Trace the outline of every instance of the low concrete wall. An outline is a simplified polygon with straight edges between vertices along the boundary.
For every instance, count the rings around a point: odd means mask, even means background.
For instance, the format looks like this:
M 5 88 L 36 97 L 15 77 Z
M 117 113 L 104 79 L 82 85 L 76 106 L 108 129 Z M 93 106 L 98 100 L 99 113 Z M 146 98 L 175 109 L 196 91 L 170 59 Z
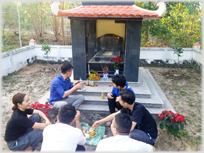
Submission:
M 2 76 L 6 76 L 11 73 L 13 73 L 21 69 L 27 65 L 33 63 L 34 60 L 36 60 L 36 56 L 34 50 L 35 46 L 27 46 L 17 49 L 13 50 L 3 53 L 2 54 L 2 60 L 1 58 L 2 66 Z
M 33 63 L 33 61 L 37 60 L 41 60 L 46 61 L 48 58 L 48 61 L 51 62 L 62 62 L 66 60 L 72 62 L 72 46 L 70 46 L 50 45 L 51 49 L 51 53 L 48 56 L 48 57 L 44 55 L 44 51 L 41 50 L 42 45 L 30 45 L 32 46 L 28 46 L 2 53 L 2 76 L 6 76 L 11 73 L 15 72 L 21 69 L 27 65 Z M 150 65 L 155 64 L 160 66 L 165 64 L 172 65 L 177 64 L 177 56 L 171 48 L 155 47 L 141 47 L 140 50 L 140 66 Z M 184 52 L 182 55 L 179 59 L 180 63 L 183 64 L 191 64 L 195 65 L 198 69 L 202 70 L 202 51 L 200 50 L 196 50 L 192 48 L 184 48 Z
M 51 48 L 51 52 L 48 54 L 48 58 L 47 57 L 45 54 L 44 56 L 44 51 L 41 50 L 42 45 L 35 45 L 35 49 L 34 47 L 35 53 L 37 60 L 47 60 L 53 62 L 62 62 L 66 60 L 68 61 L 72 61 L 72 48 L 71 46 L 67 46 L 53 45 L 49 45 Z

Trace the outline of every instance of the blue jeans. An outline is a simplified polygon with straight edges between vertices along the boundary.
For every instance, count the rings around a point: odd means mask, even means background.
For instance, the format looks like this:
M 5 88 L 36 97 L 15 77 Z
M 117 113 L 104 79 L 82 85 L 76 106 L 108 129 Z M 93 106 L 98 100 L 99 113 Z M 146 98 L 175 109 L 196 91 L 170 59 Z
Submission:
M 157 139 L 153 139 L 148 133 L 146 133 L 143 131 L 136 129 L 134 129 L 134 130 L 130 132 L 131 139 L 132 138 L 136 140 L 141 141 L 154 146 L 154 144 L 156 140 Z
M 42 134 L 43 132 L 43 130 L 41 130 L 35 129 L 35 130 L 31 128 L 28 128 L 25 134 L 17 139 L 18 140 L 15 140 L 7 142 L 7 145 L 10 150 L 15 151 L 20 151 L 25 149 L 30 146 L 34 148 L 35 147 L 41 142 L 42 142 L 43 138 Z M 33 121 L 35 122 L 39 122 L 40 124 L 41 120 L 41 119 L 39 115 L 38 114 L 34 114 L 28 119 Z

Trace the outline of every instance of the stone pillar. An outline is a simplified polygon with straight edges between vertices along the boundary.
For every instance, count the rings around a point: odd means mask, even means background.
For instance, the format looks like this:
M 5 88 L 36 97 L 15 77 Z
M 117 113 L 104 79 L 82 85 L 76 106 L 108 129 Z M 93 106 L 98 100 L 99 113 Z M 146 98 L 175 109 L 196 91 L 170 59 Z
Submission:
M 82 78 L 84 80 L 88 79 L 87 78 L 86 71 L 86 50 L 85 33 L 85 20 L 79 20 L 72 18 L 71 20 L 70 18 L 71 27 L 71 31 L 72 49 L 73 64 L 74 68 L 74 80 L 79 80 L 79 78 Z
M 140 51 L 141 33 L 141 31 L 142 21 L 136 21 L 132 20 L 134 21 L 127 21 L 126 26 L 126 32 L 125 49 L 125 57 L 124 72 L 124 76 L 125 76 L 127 81 L 134 82 L 138 82 L 139 63 Z
M 94 51 L 96 48 L 96 20 L 91 20 L 87 21 L 87 44 L 88 56 L 88 60 L 89 60 L 95 55 Z

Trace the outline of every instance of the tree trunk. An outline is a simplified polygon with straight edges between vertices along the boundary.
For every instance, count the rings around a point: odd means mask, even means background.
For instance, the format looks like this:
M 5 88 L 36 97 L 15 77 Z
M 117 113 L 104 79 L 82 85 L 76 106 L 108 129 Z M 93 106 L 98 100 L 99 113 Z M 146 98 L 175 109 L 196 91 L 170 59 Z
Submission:
M 43 7 L 43 2 L 40 3 L 41 7 L 41 12 L 40 21 L 41 25 L 40 26 L 40 37 L 43 37 L 44 27 L 43 16 L 43 12 L 42 5 Z
M 36 20 L 34 16 L 32 14 L 31 16 L 31 20 L 32 24 L 36 37 L 37 41 L 39 41 L 39 34 L 38 27 L 36 25 L 36 21 L 35 23 Z
M 63 45 L 65 45 L 64 31 L 64 22 L 62 16 L 61 19 L 61 25 L 62 33 L 63 41 Z M 62 2 L 62 10 L 64 10 L 64 2 Z
M 18 1 L 17 4 L 17 9 L 18 15 L 19 29 L 19 35 L 20 47 L 22 47 L 21 36 L 21 32 L 20 19 L 20 14 L 18 5 Z
M 57 42 L 59 40 L 58 29 L 58 24 L 56 16 L 53 15 L 54 23 L 54 28 L 53 26 L 54 34 Z

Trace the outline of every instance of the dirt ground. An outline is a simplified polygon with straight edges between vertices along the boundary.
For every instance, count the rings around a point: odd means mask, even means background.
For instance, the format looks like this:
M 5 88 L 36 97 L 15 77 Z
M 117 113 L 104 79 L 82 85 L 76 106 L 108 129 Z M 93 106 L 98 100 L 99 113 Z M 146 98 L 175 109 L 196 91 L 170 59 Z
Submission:
M 174 108 L 176 112 L 184 115 L 187 123 L 184 128 L 177 137 L 175 137 L 168 133 L 165 129 L 161 130 L 158 125 L 159 134 L 155 144 L 156 151 L 202 151 L 202 122 L 201 118 L 202 114 L 202 95 L 201 78 L 201 74 L 192 69 L 181 69 L 177 70 L 169 68 L 145 67 L 145 68 L 149 69 L 151 73 L 170 102 Z M 9 151 L 5 141 L 3 140 L 4 136 L 6 124 L 9 118 L 12 113 L 11 107 L 13 106 L 11 99 L 14 94 L 18 92 L 23 92 L 29 95 L 32 102 L 38 101 L 43 95 L 49 91 L 52 79 L 60 73 L 59 68 L 61 64 L 50 64 L 50 66 L 55 69 L 46 73 L 45 70 L 46 64 L 40 63 L 35 62 L 34 64 L 25 67 L 20 71 L 3 79 L 2 84 L 2 151 Z M 92 150 L 86 150 L 89 151 L 94 151 Z

